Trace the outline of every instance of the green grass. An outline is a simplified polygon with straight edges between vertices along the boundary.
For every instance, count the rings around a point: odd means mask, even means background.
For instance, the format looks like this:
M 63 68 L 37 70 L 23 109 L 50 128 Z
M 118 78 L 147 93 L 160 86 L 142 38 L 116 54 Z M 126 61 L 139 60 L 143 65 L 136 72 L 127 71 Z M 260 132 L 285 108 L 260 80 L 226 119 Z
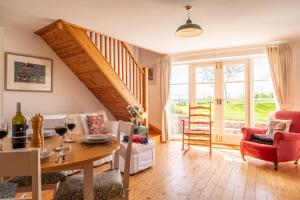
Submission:
M 237 121 L 241 121 L 245 120 L 245 102 L 241 100 L 237 100 L 233 101 L 225 101 L 224 110 L 225 119 L 230 120 Z M 255 121 L 258 122 L 267 122 L 268 120 L 269 113 L 275 110 L 276 106 L 273 100 L 265 99 L 255 99 L 254 102 L 254 113 Z M 174 114 L 178 114 L 187 115 L 188 113 L 188 102 L 186 101 L 174 101 L 172 102 L 171 103 L 171 112 Z M 208 102 L 197 102 L 197 105 L 202 105 Z M 212 110 L 214 110 L 214 107 L 212 107 Z

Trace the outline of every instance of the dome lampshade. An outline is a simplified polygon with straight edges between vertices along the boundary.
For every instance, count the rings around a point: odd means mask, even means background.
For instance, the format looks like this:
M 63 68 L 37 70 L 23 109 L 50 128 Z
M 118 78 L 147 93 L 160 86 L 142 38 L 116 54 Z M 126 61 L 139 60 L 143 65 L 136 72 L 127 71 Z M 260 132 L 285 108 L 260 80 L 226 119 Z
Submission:
M 182 25 L 178 27 L 178 29 L 176 31 L 176 35 L 180 37 L 194 37 L 199 35 L 203 33 L 203 31 L 200 25 L 192 23 L 192 22 L 189 15 L 189 11 L 191 8 L 191 6 L 189 5 L 185 7 L 188 12 L 188 18 L 185 24 Z

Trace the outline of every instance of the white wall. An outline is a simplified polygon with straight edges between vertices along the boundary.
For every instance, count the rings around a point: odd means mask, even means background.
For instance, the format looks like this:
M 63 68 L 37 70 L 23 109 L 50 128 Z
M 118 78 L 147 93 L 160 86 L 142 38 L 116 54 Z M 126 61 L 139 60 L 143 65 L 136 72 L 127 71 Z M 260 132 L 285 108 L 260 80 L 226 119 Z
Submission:
M 16 102 L 21 102 L 23 113 L 30 114 L 38 113 L 47 114 L 72 113 L 78 113 L 91 112 L 102 109 L 106 110 L 109 118 L 114 119 L 112 115 L 106 109 L 81 82 L 62 61 L 47 45 L 40 37 L 30 32 L 18 29 L 4 28 L 3 41 L 3 50 L 1 54 L 2 57 L 4 52 L 10 52 L 45 57 L 53 59 L 53 92 L 49 93 L 37 92 L 29 92 L 3 91 L 3 106 L 4 120 L 10 122 L 11 118 L 15 113 Z M 3 68 L 2 63 L 0 68 Z
M 240 56 L 259 55 L 265 53 L 265 47 L 249 46 L 244 46 L 246 47 L 232 48 L 206 51 L 205 53 L 199 52 L 188 54 L 173 55 L 172 60 L 176 62 L 183 62 L 187 60 L 192 58 L 203 59 L 213 59 L 222 57 L 222 58 L 230 58 L 236 56 Z M 161 129 L 161 110 L 160 87 L 159 66 L 157 69 L 157 77 L 156 84 L 149 84 L 149 112 L 148 110 L 150 124 L 151 124 Z M 300 110 L 300 89 L 299 91 L 300 83 L 300 78 L 299 80 L 300 72 L 300 41 L 297 41 L 293 46 L 293 75 L 292 79 L 293 85 L 293 94 L 294 110 Z M 159 59 L 164 55 L 140 48 L 138 53 L 139 57 L 139 62 L 143 67 L 152 66 L 158 67 Z
M 139 48 L 139 63 L 144 67 L 150 67 L 148 66 L 154 67 L 154 70 L 158 70 L 156 72 L 156 79 L 155 84 L 153 84 L 149 83 L 149 97 L 148 95 L 149 105 L 148 113 L 149 119 L 149 123 L 160 129 L 161 129 L 161 112 L 162 110 L 161 106 L 160 89 L 160 71 L 159 67 L 157 67 L 158 62 L 159 64 L 160 58 L 164 55 L 147 50 Z
M 139 57 L 139 47 L 126 43 L 128 48 L 129 48 L 129 50 L 132 54 L 134 58 L 138 59 Z
M 293 46 L 293 106 L 294 110 L 296 110 L 300 111 L 300 74 L 300 41 L 297 41 Z

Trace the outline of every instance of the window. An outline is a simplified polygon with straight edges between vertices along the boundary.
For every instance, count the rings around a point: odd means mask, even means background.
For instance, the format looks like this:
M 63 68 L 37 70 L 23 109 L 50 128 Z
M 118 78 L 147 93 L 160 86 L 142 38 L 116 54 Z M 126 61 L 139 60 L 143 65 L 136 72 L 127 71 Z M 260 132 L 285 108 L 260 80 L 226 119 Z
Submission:
M 171 129 L 170 133 L 175 136 L 177 135 L 177 136 L 181 134 L 181 127 L 182 129 L 181 120 L 184 118 L 188 115 L 189 95 L 189 66 L 187 65 L 175 65 L 177 66 L 172 66 L 171 73 L 170 94 L 170 99 L 169 103 L 170 109 L 170 127 Z
M 270 71 L 268 60 L 266 57 L 259 57 L 261 58 L 257 58 L 253 59 L 253 81 L 254 111 L 254 126 L 260 128 L 265 127 L 268 121 L 268 117 L 270 113 L 276 109 L 276 106 L 274 96 L 273 88 Z
M 189 104 L 194 105 L 203 105 L 211 103 L 212 107 L 213 134 L 217 135 L 218 141 L 225 142 L 240 141 L 241 135 L 241 128 L 247 126 L 253 125 L 260 128 L 265 127 L 268 121 L 269 114 L 276 109 L 276 107 L 268 60 L 266 56 L 250 58 L 205 63 L 194 63 L 183 65 L 174 65 L 171 70 L 170 97 L 169 105 L 170 115 L 169 121 L 170 129 L 170 138 L 180 136 L 182 131 L 182 120 L 188 116 Z

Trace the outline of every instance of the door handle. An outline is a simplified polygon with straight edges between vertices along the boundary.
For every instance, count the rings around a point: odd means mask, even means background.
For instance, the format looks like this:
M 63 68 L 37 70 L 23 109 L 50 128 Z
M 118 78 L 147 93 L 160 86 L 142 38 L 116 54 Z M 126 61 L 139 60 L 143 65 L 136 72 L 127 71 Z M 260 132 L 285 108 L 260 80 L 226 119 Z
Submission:
M 218 105 L 222 105 L 222 101 L 224 100 L 220 99 L 215 99 L 215 100 L 217 104 Z
M 222 99 L 215 99 L 215 100 L 217 104 L 218 105 L 222 105 Z

